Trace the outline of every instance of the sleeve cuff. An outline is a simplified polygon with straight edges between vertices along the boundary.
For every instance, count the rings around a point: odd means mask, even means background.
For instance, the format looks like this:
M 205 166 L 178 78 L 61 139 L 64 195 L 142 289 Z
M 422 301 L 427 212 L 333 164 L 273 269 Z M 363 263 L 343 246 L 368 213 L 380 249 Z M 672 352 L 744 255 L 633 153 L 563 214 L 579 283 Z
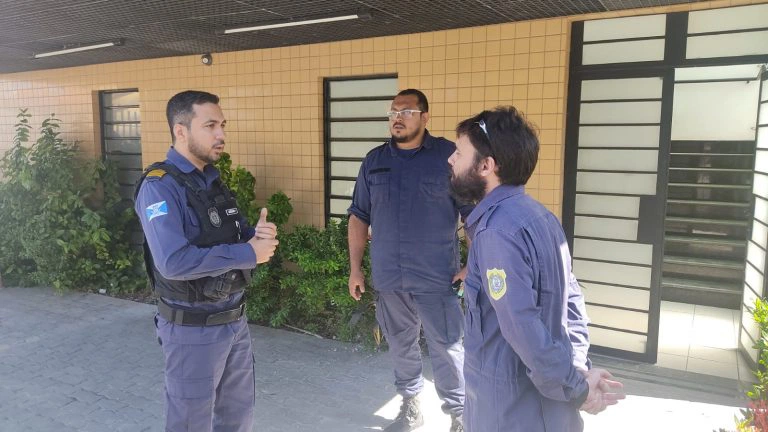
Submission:
M 238 254 L 245 260 L 244 265 L 240 269 L 251 269 L 256 268 L 257 264 L 257 258 L 255 253 L 253 249 L 250 244 L 246 243 L 238 243 L 240 244 L 232 245 L 239 249 Z
M 249 240 L 255 236 L 255 227 L 251 226 L 246 230 L 246 236 L 245 234 L 246 239 L 245 239 L 246 241 Z
M 589 387 L 585 379 L 582 385 L 584 387 L 578 395 L 571 401 L 574 406 L 578 409 L 583 405 L 587 398 L 589 393 Z M 578 391 L 578 389 L 575 390 Z
M 354 215 L 367 224 L 370 225 L 370 221 L 369 217 L 357 209 L 351 206 L 348 210 L 348 215 Z

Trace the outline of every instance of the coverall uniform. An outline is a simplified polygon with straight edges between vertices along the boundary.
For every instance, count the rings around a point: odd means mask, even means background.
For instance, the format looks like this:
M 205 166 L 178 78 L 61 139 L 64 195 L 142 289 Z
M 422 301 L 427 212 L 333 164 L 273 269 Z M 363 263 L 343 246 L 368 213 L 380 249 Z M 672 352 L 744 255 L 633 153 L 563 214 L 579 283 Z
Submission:
M 468 217 L 467 224 L 472 240 L 465 285 L 466 323 L 464 376 L 466 381 L 466 395 L 464 425 L 467 432 L 581 432 L 584 425 L 578 411 L 588 395 L 588 386 L 581 371 L 589 368 L 587 320 L 582 293 L 571 271 L 571 258 L 566 239 L 558 219 L 543 206 L 525 193 L 523 186 L 500 185 L 489 192 Z

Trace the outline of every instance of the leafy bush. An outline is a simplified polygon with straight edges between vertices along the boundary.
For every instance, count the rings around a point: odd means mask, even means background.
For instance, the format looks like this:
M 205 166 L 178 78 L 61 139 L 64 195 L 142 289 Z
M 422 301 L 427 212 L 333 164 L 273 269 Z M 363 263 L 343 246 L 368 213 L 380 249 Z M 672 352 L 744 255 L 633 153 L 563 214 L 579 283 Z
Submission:
M 255 179 L 251 173 L 246 169 L 239 166 L 233 170 L 231 157 L 228 153 L 224 152 L 215 164 L 216 168 L 219 170 L 222 182 L 228 186 L 235 196 L 240 210 L 245 213 L 245 216 L 249 223 L 255 224 L 258 219 L 258 209 L 255 205 Z
M 247 307 L 249 318 L 257 322 L 264 323 L 277 327 L 283 323 L 278 321 L 273 318 L 280 309 L 280 305 L 282 301 L 280 289 L 280 279 L 289 272 L 283 268 L 284 259 L 283 246 L 278 246 L 274 255 L 267 264 L 259 265 L 254 273 L 253 280 L 248 288 Z M 268 210 L 268 221 L 276 224 L 278 231 L 278 239 L 282 239 L 284 232 L 284 226 L 293 210 L 289 197 L 279 190 L 269 198 L 266 206 Z M 260 208 L 255 207 L 257 216 Z
M 359 340 L 367 335 L 366 326 L 371 323 L 370 319 L 360 319 L 366 316 L 373 317 L 371 289 L 367 290 L 360 304 L 349 295 L 348 288 L 349 268 L 347 234 L 347 220 L 338 221 L 330 221 L 324 230 L 310 225 L 300 225 L 281 239 L 284 257 L 299 269 L 286 275 L 280 281 L 281 296 L 284 300 L 276 318 L 285 320 L 305 329 L 323 334 L 329 334 L 344 340 Z M 365 272 L 369 275 L 369 266 L 365 264 Z
M 228 153 L 223 152 L 220 158 L 216 161 L 214 165 L 220 173 L 221 179 L 234 194 L 240 210 L 244 212 L 249 223 L 253 225 L 257 222 L 261 208 L 256 205 L 254 187 L 255 189 L 255 178 L 248 170 L 240 166 L 236 167 L 233 171 L 231 157 Z M 290 198 L 282 192 L 278 191 L 269 198 L 266 206 L 269 210 L 268 220 L 276 224 L 279 228 L 286 223 L 293 209 L 290 203 Z
M 747 408 L 741 410 L 742 418 L 736 418 L 736 432 L 768 432 L 768 370 L 768 316 L 768 301 L 758 298 L 750 311 L 759 329 L 759 337 L 754 346 L 758 351 L 759 356 L 757 368 L 754 372 L 757 381 L 746 394 L 750 400 L 747 404 Z M 718 432 L 726 432 L 721 427 Z
M 359 304 L 349 296 L 347 286 L 349 268 L 346 221 L 332 222 L 324 229 L 308 225 L 299 225 L 288 231 L 285 226 L 293 210 L 288 196 L 278 191 L 270 197 L 266 204 L 269 220 L 278 226 L 278 238 L 280 242 L 275 255 L 268 264 L 259 266 L 248 289 L 247 310 L 249 318 L 254 321 L 276 327 L 285 326 L 296 327 L 325 336 L 350 341 L 371 342 L 370 332 L 375 326 L 371 289 L 367 292 Z M 231 160 L 225 152 L 215 166 L 222 172 L 222 178 L 237 197 L 238 205 L 249 217 L 249 221 L 256 222 L 260 209 L 256 206 L 252 189 L 256 179 L 241 166 L 233 170 Z M 366 260 L 364 266 L 368 275 L 369 266 Z
M 0 271 L 6 283 L 21 285 L 39 285 L 52 286 L 58 290 L 111 287 L 112 291 L 132 291 L 144 285 L 139 254 L 130 248 L 129 240 L 131 223 L 135 223 L 132 210 L 121 204 L 114 167 L 97 160 L 86 160 L 79 158 L 76 143 L 66 142 L 59 137 L 60 121 L 52 115 L 43 121 L 38 140 L 27 148 L 31 129 L 28 112 L 22 109 L 17 117 L 16 132 L 11 149 L 6 152 L 0 164 L 0 218 L 3 222 L 3 229 L 0 233 Z
M 289 197 L 281 191 L 278 191 L 269 198 L 266 205 L 268 212 L 267 220 L 275 224 L 279 230 L 286 224 L 293 210 Z

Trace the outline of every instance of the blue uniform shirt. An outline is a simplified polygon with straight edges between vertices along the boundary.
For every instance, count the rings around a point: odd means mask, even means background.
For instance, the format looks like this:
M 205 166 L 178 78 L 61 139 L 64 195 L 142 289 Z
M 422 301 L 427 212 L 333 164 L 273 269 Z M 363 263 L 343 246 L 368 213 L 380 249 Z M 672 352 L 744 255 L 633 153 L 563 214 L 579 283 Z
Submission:
M 571 274 L 571 259 L 565 235 L 557 218 L 543 206 L 524 193 L 524 187 L 502 185 L 492 190 L 478 205 L 467 220 L 472 239 L 465 290 L 467 310 L 465 330 L 465 375 L 466 385 L 465 426 L 468 431 L 582 431 L 583 425 L 578 410 L 579 398 L 588 386 L 579 370 L 588 368 L 587 351 L 589 346 L 583 297 L 576 280 Z
M 373 285 L 376 290 L 396 290 L 414 292 L 437 292 L 449 289 L 453 277 L 459 268 L 457 235 L 456 231 L 460 207 L 452 198 L 449 191 L 451 170 L 447 161 L 455 149 L 455 144 L 443 138 L 433 137 L 426 132 L 421 146 L 413 151 L 399 151 L 393 139 L 371 150 L 364 159 L 357 178 L 352 200 L 348 213 L 356 216 L 372 227 L 371 255 Z M 472 207 L 462 207 L 461 211 L 466 216 Z
M 138 215 L 156 267 L 165 278 L 173 280 L 192 280 L 207 276 L 217 276 L 233 269 L 251 269 L 256 267 L 256 256 L 251 246 L 245 243 L 224 244 L 206 248 L 194 246 L 190 242 L 200 234 L 199 222 L 193 209 L 188 205 L 186 191 L 169 173 L 159 178 L 147 178 L 142 184 L 135 203 L 135 210 Z M 172 147 L 168 152 L 166 162 L 174 165 L 185 173 L 194 172 L 192 176 L 206 190 L 219 175 L 218 170 L 211 165 L 206 165 L 202 173 Z M 235 294 L 222 302 L 202 305 L 201 309 L 215 309 L 235 303 L 239 300 L 240 294 Z M 249 226 L 242 216 L 240 223 L 242 240 L 246 241 L 254 236 L 254 228 Z M 186 305 L 185 301 L 172 303 Z

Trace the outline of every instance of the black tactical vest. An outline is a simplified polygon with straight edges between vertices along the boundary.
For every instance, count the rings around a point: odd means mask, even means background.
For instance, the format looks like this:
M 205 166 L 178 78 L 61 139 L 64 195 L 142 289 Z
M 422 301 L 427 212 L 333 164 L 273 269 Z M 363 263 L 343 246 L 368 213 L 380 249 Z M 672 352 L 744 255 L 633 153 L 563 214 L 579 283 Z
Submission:
M 134 198 L 135 199 L 146 176 L 162 176 L 168 173 L 186 192 L 187 200 L 199 222 L 200 234 L 189 242 L 193 245 L 200 247 L 209 247 L 222 244 L 234 244 L 240 242 L 239 212 L 235 198 L 229 190 L 219 179 L 215 180 L 209 189 L 204 189 L 192 178 L 192 174 L 185 174 L 172 164 L 157 162 L 148 167 L 137 183 Z M 163 277 L 155 266 L 146 239 L 143 244 L 145 267 L 154 290 L 163 298 L 188 302 L 215 301 L 225 299 L 231 294 L 243 290 L 250 281 L 250 271 L 235 269 L 215 277 L 205 277 L 193 280 L 170 280 Z

